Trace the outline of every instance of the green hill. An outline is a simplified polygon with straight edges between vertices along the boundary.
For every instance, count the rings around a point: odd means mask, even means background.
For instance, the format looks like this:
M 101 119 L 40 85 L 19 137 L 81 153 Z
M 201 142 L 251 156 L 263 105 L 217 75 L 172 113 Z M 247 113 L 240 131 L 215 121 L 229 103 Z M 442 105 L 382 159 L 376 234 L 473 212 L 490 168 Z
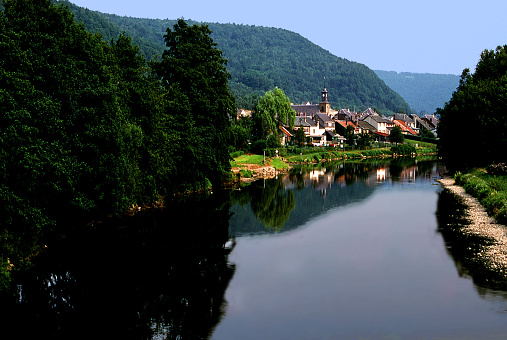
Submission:
M 228 70 L 231 74 L 230 88 L 237 100 L 238 106 L 247 108 L 251 107 L 256 95 L 261 95 L 277 86 L 283 89 L 292 102 L 297 103 L 308 101 L 315 103 L 319 101 L 321 91 L 326 77 L 325 85 L 329 92 L 329 99 L 333 107 L 338 108 L 347 107 L 362 110 L 369 107 L 376 108 L 387 114 L 400 111 L 411 112 L 410 108 L 400 95 L 387 86 L 373 71 L 364 65 L 346 60 L 335 56 L 298 34 L 282 29 L 243 25 L 210 23 L 209 26 L 213 33 L 212 37 L 228 61 Z M 172 27 L 176 20 L 143 19 L 106 14 L 85 9 L 63 0 L 59 2 L 68 4 L 78 21 L 82 21 L 88 30 L 102 34 L 106 40 L 116 37 L 123 31 L 130 35 L 148 59 L 161 54 L 164 48 L 163 36 L 167 27 Z
M 374 72 L 391 88 L 402 96 L 410 106 L 415 113 L 434 113 L 437 108 L 443 108 L 445 103 L 449 101 L 453 93 L 458 86 L 460 77 L 458 75 L 446 74 L 411 73 L 403 72 L 399 73 L 392 71 L 376 71 Z

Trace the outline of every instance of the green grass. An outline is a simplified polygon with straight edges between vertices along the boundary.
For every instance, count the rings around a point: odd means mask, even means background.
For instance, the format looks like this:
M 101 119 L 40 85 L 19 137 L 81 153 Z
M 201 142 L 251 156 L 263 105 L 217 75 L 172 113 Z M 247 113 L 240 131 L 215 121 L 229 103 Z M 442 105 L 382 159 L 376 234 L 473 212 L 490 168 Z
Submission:
M 264 155 L 248 155 L 244 154 L 235 158 L 231 162 L 231 167 L 241 167 L 247 164 L 255 164 L 260 166 L 264 166 Z M 288 165 L 279 158 L 274 158 L 266 157 L 266 165 L 271 165 L 277 170 L 283 169 L 287 169 Z
M 283 169 L 287 169 L 288 167 L 289 166 L 285 163 L 279 158 L 271 158 L 270 161 L 271 165 L 277 170 Z
M 256 164 L 260 166 L 264 165 L 263 161 L 264 159 L 263 155 L 245 155 L 247 154 L 234 158 L 233 162 L 232 160 L 231 162 L 231 166 L 234 167 L 241 167 L 242 164 Z
M 464 188 L 467 193 L 478 199 L 480 203 L 484 206 L 489 215 L 495 218 L 500 223 L 507 224 L 507 175 L 490 175 L 483 169 L 474 169 L 465 174 L 457 173 L 455 176 L 456 183 Z

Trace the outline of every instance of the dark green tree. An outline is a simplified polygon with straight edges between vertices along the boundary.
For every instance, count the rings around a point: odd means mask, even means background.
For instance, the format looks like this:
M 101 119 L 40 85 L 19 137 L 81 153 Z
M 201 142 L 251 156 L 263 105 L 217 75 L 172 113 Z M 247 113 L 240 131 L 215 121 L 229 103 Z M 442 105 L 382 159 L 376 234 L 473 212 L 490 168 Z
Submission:
M 207 25 L 195 25 L 189 26 L 182 18 L 172 28 L 168 28 L 164 37 L 167 48 L 164 52 L 160 61 L 155 63 L 153 67 L 167 91 L 166 99 L 167 105 L 166 111 L 170 121 L 174 128 L 176 137 L 179 141 L 174 149 L 176 159 L 181 160 L 180 166 L 187 176 L 195 181 L 202 182 L 209 180 L 215 186 L 220 185 L 230 169 L 230 158 L 228 148 L 230 141 L 230 121 L 235 115 L 236 109 L 234 99 L 229 90 L 228 83 L 230 76 L 226 69 L 227 62 L 211 37 L 211 31 Z
M 300 147 L 304 146 L 306 142 L 306 136 L 304 132 L 303 128 L 300 128 L 294 131 L 294 137 Z
M 358 138 L 359 137 L 355 134 L 355 130 L 354 126 L 350 125 L 347 125 L 347 127 L 345 130 L 344 136 L 346 139 L 348 145 L 350 146 L 355 145 Z
M 389 139 L 391 143 L 397 143 L 395 144 L 402 143 L 403 143 L 405 138 L 400 127 L 398 126 L 394 126 L 390 132 Z
M 249 143 L 251 139 L 252 128 L 253 122 L 250 117 L 242 117 L 236 120 L 233 120 L 231 128 L 231 131 L 233 142 L 232 144 L 236 150 L 249 150 Z
M 462 73 L 459 86 L 449 101 L 442 109 L 436 110 L 440 117 L 440 122 L 437 130 L 439 139 L 439 152 L 451 169 L 457 170 L 477 166 L 483 166 L 495 162 L 503 162 L 507 161 L 505 150 L 507 146 L 507 117 L 505 113 L 507 109 L 507 45 L 500 46 L 495 50 L 484 50 L 473 74 L 467 68 Z

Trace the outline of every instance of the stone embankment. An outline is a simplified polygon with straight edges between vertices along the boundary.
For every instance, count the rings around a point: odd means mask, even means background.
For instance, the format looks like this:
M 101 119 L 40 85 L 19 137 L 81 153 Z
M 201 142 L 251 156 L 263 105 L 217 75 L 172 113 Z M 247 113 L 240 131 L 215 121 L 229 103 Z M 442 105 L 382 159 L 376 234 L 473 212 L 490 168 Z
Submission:
M 246 182 L 253 181 L 259 179 L 264 179 L 273 178 L 282 173 L 287 173 L 288 169 L 284 171 L 277 170 L 275 167 L 268 165 L 262 166 L 254 164 L 246 164 L 239 168 L 232 168 L 232 172 L 235 174 L 239 174 L 241 170 L 245 170 L 249 173 L 251 177 L 240 176 L 240 182 Z
M 466 193 L 462 187 L 455 185 L 454 179 L 441 179 L 438 180 L 445 189 L 448 190 L 462 201 L 465 206 L 465 216 L 469 223 L 459 230 L 466 235 L 475 236 L 490 240 L 480 251 L 476 253 L 476 257 L 472 260 L 482 263 L 488 270 L 507 276 L 507 227 L 498 223 L 491 217 L 487 213 L 484 208 L 477 199 Z

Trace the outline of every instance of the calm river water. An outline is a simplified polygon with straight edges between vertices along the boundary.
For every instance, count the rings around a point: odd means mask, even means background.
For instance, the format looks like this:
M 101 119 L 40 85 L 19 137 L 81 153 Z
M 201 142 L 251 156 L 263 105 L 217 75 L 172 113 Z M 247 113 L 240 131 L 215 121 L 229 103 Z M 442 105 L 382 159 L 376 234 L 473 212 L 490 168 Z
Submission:
M 433 181 L 439 177 L 439 164 L 429 161 L 400 160 L 393 162 L 331 164 L 294 169 L 290 174 L 277 179 L 255 182 L 241 189 L 175 202 L 162 211 L 145 213 L 106 222 L 93 228 L 80 228 L 48 245 L 48 249 L 33 260 L 33 266 L 15 275 L 11 291 L 2 293 L 3 321 L 18 332 L 17 337 L 121 339 L 476 339 L 507 338 L 507 294 L 502 283 L 490 279 L 468 261 L 470 244 L 451 231 L 459 221 L 461 207 Z

